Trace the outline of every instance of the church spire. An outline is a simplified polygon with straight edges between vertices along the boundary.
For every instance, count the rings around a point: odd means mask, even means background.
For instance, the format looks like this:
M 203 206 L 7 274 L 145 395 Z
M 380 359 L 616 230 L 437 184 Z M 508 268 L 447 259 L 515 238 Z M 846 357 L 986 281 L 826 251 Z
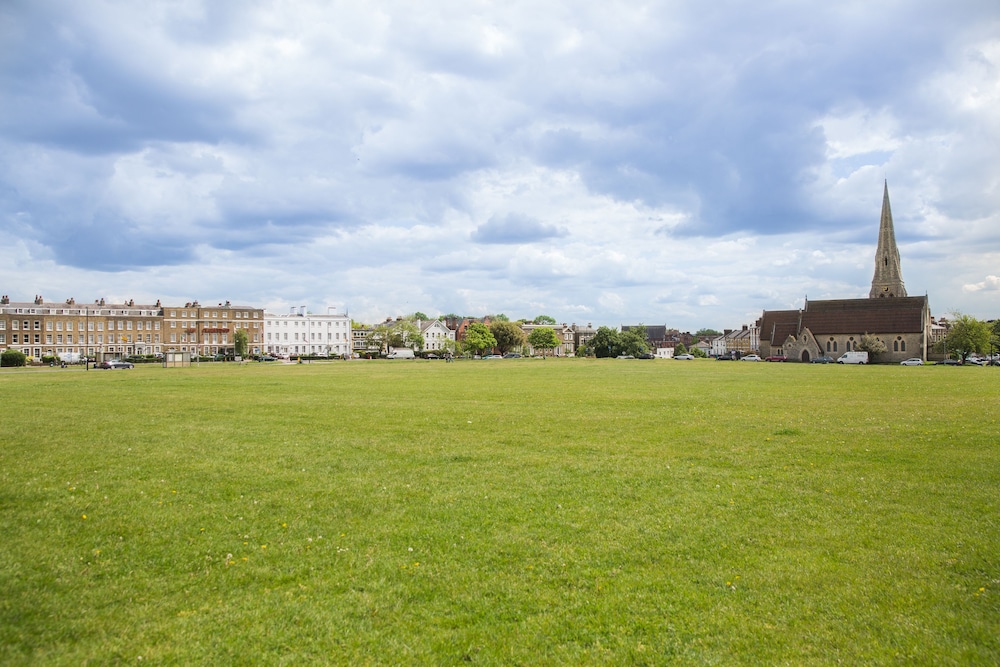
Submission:
M 877 249 L 875 259 L 875 269 L 869 298 L 892 297 L 903 297 L 907 296 L 902 278 L 899 254 L 895 238 L 886 180 L 884 191 Z

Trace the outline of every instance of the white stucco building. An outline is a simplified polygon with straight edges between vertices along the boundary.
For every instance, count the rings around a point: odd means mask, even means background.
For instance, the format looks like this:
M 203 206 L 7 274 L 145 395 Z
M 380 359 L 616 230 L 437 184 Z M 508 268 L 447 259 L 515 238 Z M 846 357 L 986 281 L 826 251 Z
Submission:
M 334 313 L 331 307 L 326 314 L 309 313 L 305 307 L 291 309 L 290 313 L 281 315 L 270 313 L 264 314 L 264 348 L 267 353 L 282 356 L 310 355 L 336 357 L 350 354 L 352 350 L 352 341 L 351 318 L 346 314 Z

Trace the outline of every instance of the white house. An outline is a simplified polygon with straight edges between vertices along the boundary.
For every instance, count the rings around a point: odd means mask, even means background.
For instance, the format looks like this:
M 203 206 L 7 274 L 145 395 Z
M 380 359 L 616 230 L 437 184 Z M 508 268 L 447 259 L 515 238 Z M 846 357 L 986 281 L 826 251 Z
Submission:
M 441 320 L 421 321 L 417 320 L 417 324 L 420 330 L 424 340 L 424 350 L 429 352 L 432 351 L 440 351 L 450 349 L 454 349 L 454 346 L 447 341 L 455 342 L 455 332 L 447 327 Z
M 310 355 L 335 357 L 352 353 L 352 338 L 351 320 L 348 315 L 335 313 L 329 307 L 327 314 L 309 313 L 304 306 L 283 315 L 264 313 L 264 348 L 267 353 L 284 356 Z

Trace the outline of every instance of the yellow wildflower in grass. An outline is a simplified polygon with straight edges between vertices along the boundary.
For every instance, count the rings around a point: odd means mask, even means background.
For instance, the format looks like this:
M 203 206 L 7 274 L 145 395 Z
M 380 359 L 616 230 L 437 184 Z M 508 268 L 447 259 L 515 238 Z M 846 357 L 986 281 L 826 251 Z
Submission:
M 87 519 L 87 515 L 86 514 L 82 514 L 82 519 L 85 520 Z

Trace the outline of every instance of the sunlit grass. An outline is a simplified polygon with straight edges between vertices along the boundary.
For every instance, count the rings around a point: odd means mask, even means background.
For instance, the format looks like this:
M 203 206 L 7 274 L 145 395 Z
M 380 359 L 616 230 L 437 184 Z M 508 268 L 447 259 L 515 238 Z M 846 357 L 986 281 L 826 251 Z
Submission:
M 348 664 L 665 664 L 857 663 L 990 664 L 1000 660 L 1000 375 L 992 369 L 550 359 L 461 362 L 398 362 L 139 368 L 132 372 L 26 371 L 0 374 L 0 516 L 5 556 L 0 562 L 0 663 L 66 664 L 151 661 L 177 664 L 317 662 Z

